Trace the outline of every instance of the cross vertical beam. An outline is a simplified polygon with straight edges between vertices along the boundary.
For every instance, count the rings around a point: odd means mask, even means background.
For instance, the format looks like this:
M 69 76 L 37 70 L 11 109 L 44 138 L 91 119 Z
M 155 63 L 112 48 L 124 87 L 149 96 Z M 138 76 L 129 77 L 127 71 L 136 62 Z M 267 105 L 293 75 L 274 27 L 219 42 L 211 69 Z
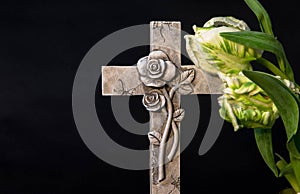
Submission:
M 176 156 L 172 161 L 166 161 L 164 167 L 160 166 L 158 161 L 155 160 L 159 159 L 159 154 L 163 150 L 159 150 L 160 146 L 158 145 L 153 145 L 151 142 L 150 147 L 150 151 L 151 155 L 150 160 L 150 170 L 151 190 L 151 194 L 174 193 L 180 193 L 179 181 L 180 179 L 180 153 L 180 146 L 178 145 Z M 181 64 L 181 22 L 162 22 L 154 21 L 150 23 L 150 51 L 159 50 L 163 51 L 168 54 L 169 59 L 179 68 Z M 163 134 L 164 125 L 167 118 L 167 112 L 150 112 L 150 131 L 156 131 Z M 180 109 L 180 94 L 175 93 L 172 100 L 173 106 L 173 110 Z M 172 145 L 173 140 L 172 133 L 168 141 L 167 141 L 165 153 L 169 153 Z M 177 122 L 178 130 L 179 128 L 179 122 Z

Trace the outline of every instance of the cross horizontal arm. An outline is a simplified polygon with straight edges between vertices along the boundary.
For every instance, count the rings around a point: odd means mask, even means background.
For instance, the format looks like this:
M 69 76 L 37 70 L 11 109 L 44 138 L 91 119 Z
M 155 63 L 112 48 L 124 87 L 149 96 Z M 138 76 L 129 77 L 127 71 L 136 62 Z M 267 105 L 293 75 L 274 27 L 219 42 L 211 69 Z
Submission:
M 102 66 L 102 95 L 108 96 L 127 95 L 144 95 L 145 93 L 142 82 L 140 81 L 138 73 L 136 66 Z M 197 68 L 193 65 L 186 65 L 182 66 L 182 70 L 189 69 L 195 69 L 195 78 L 193 82 L 193 92 L 190 94 L 222 94 L 222 82 L 217 76 L 213 76 L 209 74 L 203 72 L 201 69 Z

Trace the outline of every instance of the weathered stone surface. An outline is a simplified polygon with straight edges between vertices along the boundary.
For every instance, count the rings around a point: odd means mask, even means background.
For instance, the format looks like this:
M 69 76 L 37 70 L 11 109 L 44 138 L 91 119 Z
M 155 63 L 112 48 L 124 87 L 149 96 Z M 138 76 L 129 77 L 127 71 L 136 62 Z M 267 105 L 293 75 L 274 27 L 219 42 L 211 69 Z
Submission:
M 142 82 L 140 81 L 136 67 L 137 66 L 102 66 L 102 94 L 107 96 L 122 95 L 141 95 L 145 94 Z M 193 87 L 193 92 L 190 94 L 222 94 L 222 82 L 217 76 L 213 76 L 202 71 L 201 69 L 197 68 L 193 65 L 183 65 L 182 68 L 183 70 L 188 69 L 195 69 L 195 78 L 193 82 L 192 81 Z M 117 80 L 122 80 L 122 83 Z M 130 77 L 127 76 L 130 75 Z

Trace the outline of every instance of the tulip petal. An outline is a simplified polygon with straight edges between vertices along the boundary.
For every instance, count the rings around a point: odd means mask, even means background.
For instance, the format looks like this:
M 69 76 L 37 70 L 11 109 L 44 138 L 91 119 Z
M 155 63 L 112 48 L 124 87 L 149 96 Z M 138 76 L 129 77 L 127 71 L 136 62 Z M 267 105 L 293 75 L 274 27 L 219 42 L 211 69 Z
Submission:
M 237 19 L 231 16 L 227 16 L 229 17 L 215 17 L 206 22 L 203 26 L 204 27 L 214 27 L 225 26 L 229 27 L 238 28 L 240 30 L 250 30 L 250 29 L 246 23 L 242 20 Z
M 184 37 L 186 41 L 186 50 L 191 60 L 197 67 L 202 69 L 207 72 L 214 74 L 217 74 L 218 70 L 217 67 L 212 64 L 210 64 L 205 60 L 207 57 L 204 50 L 199 42 L 195 36 L 191 35 L 187 35 Z

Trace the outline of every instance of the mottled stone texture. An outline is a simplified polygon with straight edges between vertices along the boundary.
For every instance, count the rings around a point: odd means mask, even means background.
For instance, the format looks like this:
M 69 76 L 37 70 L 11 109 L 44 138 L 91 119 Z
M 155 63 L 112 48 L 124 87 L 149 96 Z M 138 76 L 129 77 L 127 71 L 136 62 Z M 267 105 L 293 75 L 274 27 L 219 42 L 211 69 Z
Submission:
M 136 66 L 102 66 L 102 94 L 106 96 L 132 95 L 144 95 L 145 93 L 143 85 L 139 78 Z M 195 69 L 195 78 L 193 82 L 193 92 L 190 94 L 222 94 L 222 83 L 220 79 L 216 76 L 211 75 L 204 72 L 201 69 L 197 68 L 193 65 L 186 65 L 182 66 L 182 70 L 191 69 Z M 120 82 L 121 79 L 123 83 Z M 130 75 L 130 77 L 127 76 Z

